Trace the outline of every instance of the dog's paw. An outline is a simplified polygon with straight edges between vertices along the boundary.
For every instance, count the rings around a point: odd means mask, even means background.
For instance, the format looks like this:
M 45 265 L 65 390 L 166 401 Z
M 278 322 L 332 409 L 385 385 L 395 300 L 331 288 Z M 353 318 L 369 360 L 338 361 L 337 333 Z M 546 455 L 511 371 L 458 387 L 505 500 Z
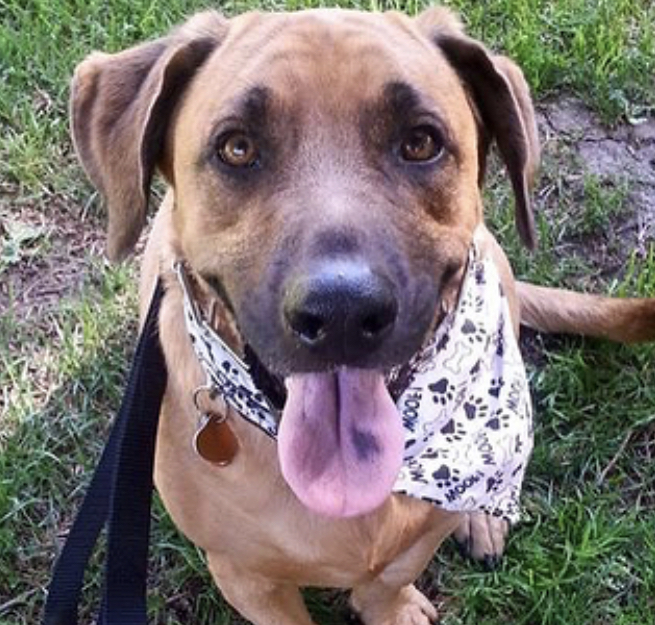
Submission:
M 430 601 L 411 584 L 400 589 L 396 595 L 391 597 L 387 595 L 383 598 L 375 593 L 368 596 L 366 592 L 363 597 L 359 597 L 354 594 L 351 598 L 351 603 L 364 625 L 428 625 L 436 621 L 438 617 L 437 611 Z M 361 599 L 365 599 L 362 603 Z
M 397 613 L 391 620 L 387 621 L 388 625 L 428 625 L 433 622 L 436 622 L 438 615 L 437 611 L 430 601 L 419 591 L 412 585 L 404 587 L 401 591 L 401 597 L 402 603 L 398 603 L 398 609 Z
M 462 521 L 455 531 L 453 535 L 464 556 L 482 562 L 487 569 L 491 570 L 497 567 L 504 551 L 505 543 L 509 530 L 509 523 L 503 519 L 492 516 L 484 512 L 471 512 L 463 515 Z

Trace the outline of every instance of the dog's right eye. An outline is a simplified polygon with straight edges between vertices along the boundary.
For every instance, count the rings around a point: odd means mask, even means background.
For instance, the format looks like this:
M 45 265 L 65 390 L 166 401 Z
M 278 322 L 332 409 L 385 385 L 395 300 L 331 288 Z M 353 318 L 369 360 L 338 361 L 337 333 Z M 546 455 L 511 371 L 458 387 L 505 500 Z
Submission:
M 400 155 L 403 160 L 407 162 L 422 163 L 432 161 L 438 158 L 441 154 L 443 150 L 443 144 L 437 132 L 433 128 L 426 126 L 418 126 L 410 130 L 403 138 L 400 145 Z
M 235 131 L 226 134 L 219 138 L 218 145 L 218 155 L 222 162 L 232 167 L 239 168 L 250 168 L 256 166 L 259 161 L 259 151 L 254 140 L 245 133 L 239 131 Z

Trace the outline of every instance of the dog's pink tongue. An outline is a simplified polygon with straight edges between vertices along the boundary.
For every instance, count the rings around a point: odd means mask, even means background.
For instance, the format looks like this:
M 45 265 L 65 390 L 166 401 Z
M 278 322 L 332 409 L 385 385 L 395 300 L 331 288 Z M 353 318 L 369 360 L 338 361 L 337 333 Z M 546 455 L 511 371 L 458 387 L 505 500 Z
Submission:
M 344 517 L 364 514 L 378 507 L 390 493 L 402 464 L 404 437 L 401 418 L 386 388 L 382 374 L 374 371 L 343 368 L 334 373 L 295 374 L 287 379 L 288 395 L 281 421 L 278 439 L 278 449 L 282 472 L 288 484 L 300 500 L 310 509 L 326 515 Z

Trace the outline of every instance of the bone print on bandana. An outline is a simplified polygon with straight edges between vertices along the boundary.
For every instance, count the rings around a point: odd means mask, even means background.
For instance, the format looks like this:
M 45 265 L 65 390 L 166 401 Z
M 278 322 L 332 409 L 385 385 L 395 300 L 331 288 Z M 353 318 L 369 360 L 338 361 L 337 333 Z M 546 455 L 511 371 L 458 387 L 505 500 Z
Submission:
M 513 522 L 519 518 L 519 498 L 524 472 L 532 447 L 531 405 L 524 365 L 512 329 L 507 301 L 503 294 L 497 270 L 490 259 L 480 259 L 475 243 L 470 250 L 468 267 L 456 309 L 443 320 L 435 334 L 412 362 L 409 383 L 396 402 L 406 433 L 404 464 L 393 490 L 419 498 L 451 511 L 485 511 Z M 273 438 L 277 435 L 277 415 L 254 383 L 245 364 L 225 344 L 204 319 L 199 319 L 179 273 L 183 288 L 185 320 L 197 356 L 207 376 L 208 383 L 242 416 Z

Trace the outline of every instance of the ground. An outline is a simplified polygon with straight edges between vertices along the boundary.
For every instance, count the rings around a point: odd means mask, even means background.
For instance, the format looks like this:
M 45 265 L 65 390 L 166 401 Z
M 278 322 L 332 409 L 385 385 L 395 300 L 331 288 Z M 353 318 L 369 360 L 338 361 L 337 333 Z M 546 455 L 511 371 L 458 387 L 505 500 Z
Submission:
M 576 175 L 596 177 L 602 185 L 616 188 L 621 199 L 621 223 L 615 224 L 619 227 L 618 234 L 629 235 L 625 242 L 632 244 L 640 255 L 644 256 L 655 234 L 655 119 L 645 118 L 634 124 L 626 123 L 610 128 L 602 124 L 596 115 L 580 101 L 569 97 L 561 97 L 553 101 L 542 103 L 539 108 L 539 118 L 541 133 L 548 155 L 556 162 L 560 163 L 567 149 L 573 157 L 573 164 L 578 163 L 577 172 L 572 181 L 574 187 Z M 541 197 L 550 191 L 548 186 L 541 185 Z M 618 270 L 617 266 L 605 267 L 609 271 Z M 633 232 L 636 237 L 631 239 L 628 232 Z M 615 218 L 620 210 L 613 209 Z
M 199 5 L 192 0 L 171 0 L 165 7 L 114 0 L 109 15 L 104 4 L 7 0 L 0 13 L 0 276 L 0 625 L 37 623 L 52 559 L 71 522 L 118 403 L 135 330 L 134 265 L 110 266 L 102 257 L 104 240 L 102 203 L 81 174 L 66 132 L 66 82 L 74 63 L 93 48 L 116 49 L 160 32 Z M 493 574 L 463 560 L 451 544 L 441 551 L 420 581 L 449 625 L 498 625 L 509 622 L 530 625 L 645 625 L 655 611 L 655 380 L 653 347 L 618 347 L 603 342 L 526 334 L 524 340 L 537 416 L 536 448 L 525 486 L 525 520 L 514 532 L 503 565 Z M 532 281 L 623 295 L 655 294 L 655 56 L 655 10 L 647 0 L 559 0 L 496 0 L 481 4 L 460 0 L 448 3 L 462 10 L 474 34 L 518 59 L 535 91 L 544 159 L 535 197 L 541 246 L 532 256 L 521 249 L 513 230 L 510 195 L 501 167 L 492 167 L 486 199 L 487 217 L 511 254 L 518 275 Z M 150 607 L 152 622 L 213 624 L 237 622 L 211 586 L 201 554 L 180 537 L 157 502 L 152 542 Z M 349 619 L 343 594 L 311 591 L 308 596 L 318 622 L 326 625 Z M 100 582 L 97 567 L 89 578 L 89 597 Z M 231 11 L 249 4 L 239 1 L 227 6 Z M 416 10 L 420 4 L 407 2 L 399 7 Z

